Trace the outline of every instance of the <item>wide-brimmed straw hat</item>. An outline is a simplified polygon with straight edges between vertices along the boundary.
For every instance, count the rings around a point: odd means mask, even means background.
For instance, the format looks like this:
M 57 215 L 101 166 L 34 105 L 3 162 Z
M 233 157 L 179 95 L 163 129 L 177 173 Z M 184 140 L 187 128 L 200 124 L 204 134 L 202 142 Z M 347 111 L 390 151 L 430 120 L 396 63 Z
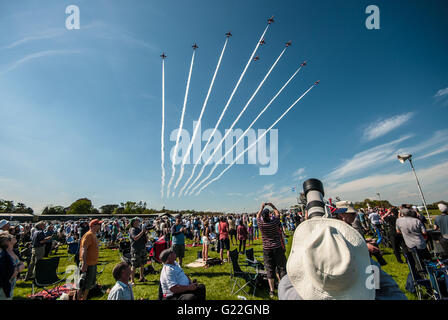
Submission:
M 287 273 L 296 291 L 301 298 L 307 300 L 373 300 L 375 296 L 375 289 L 367 285 L 369 278 L 372 274 L 369 267 L 371 263 L 366 243 L 362 236 L 353 228 L 344 221 L 319 217 L 304 221 L 295 231 L 290 255 L 287 262 Z

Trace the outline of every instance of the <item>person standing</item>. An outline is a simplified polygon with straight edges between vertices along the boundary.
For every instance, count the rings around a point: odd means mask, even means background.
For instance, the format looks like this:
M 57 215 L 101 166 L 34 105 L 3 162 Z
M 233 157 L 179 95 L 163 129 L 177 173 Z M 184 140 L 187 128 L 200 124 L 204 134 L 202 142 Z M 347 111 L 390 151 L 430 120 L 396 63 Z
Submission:
M 135 284 L 134 280 L 136 268 L 140 268 L 140 274 L 139 281 L 144 282 L 148 281 L 144 277 L 144 266 L 147 261 L 147 253 L 146 249 L 147 237 L 147 230 L 141 228 L 141 220 L 138 218 L 133 218 L 131 221 L 131 227 L 129 233 L 130 237 L 131 249 L 131 285 Z
M 376 241 L 377 247 L 382 241 L 382 237 L 380 227 L 380 221 L 381 217 L 379 213 L 376 211 L 374 211 L 368 215 L 369 218 L 374 230 L 376 233 L 378 237 L 377 242 Z
M 174 251 L 179 262 L 179 265 L 182 266 L 182 262 L 185 254 L 185 237 L 186 229 L 183 225 L 182 223 L 182 219 L 181 215 L 177 215 L 176 217 L 175 224 L 171 227 L 172 241 L 172 245 L 173 251 Z
M 398 234 L 402 234 L 405 243 L 407 248 L 407 252 L 415 250 L 420 260 L 430 259 L 431 255 L 427 247 L 426 241 L 424 237 L 427 235 L 425 226 L 423 224 L 419 219 L 414 217 L 415 213 L 411 210 L 407 208 L 402 208 L 400 211 L 402 217 L 398 218 L 396 222 L 396 230 Z M 407 258 L 410 262 L 411 268 L 415 268 L 415 262 L 411 254 L 407 254 Z
M 237 227 L 235 221 L 232 216 L 229 216 L 228 220 L 229 228 L 229 234 L 230 240 L 232 244 L 232 246 L 236 245 L 237 241 Z M 235 243 L 234 241 L 235 238 Z
M 115 280 L 116 280 L 116 284 L 112 288 L 108 296 L 107 300 L 134 300 L 134 296 L 133 292 L 132 287 L 129 283 L 131 273 L 131 269 L 126 262 L 122 262 L 117 264 L 114 268 L 112 273 Z
M 282 247 L 282 242 L 280 230 L 281 230 L 280 213 L 272 203 L 262 203 L 261 207 L 257 215 L 257 221 L 261 232 L 263 248 L 263 253 L 265 268 L 267 272 L 268 281 L 270 289 L 270 298 L 274 297 L 275 274 L 277 270 L 281 280 L 286 274 L 286 258 L 285 253 Z M 274 217 L 270 218 L 270 210 L 264 207 L 269 206 L 274 210 Z
M 24 270 L 24 265 L 13 251 L 14 246 L 17 242 L 15 237 L 7 232 L 3 231 L 0 231 L 0 300 L 12 300 L 13 296 L 14 288 L 16 283 L 17 277 L 20 272 Z
M 404 263 L 401 257 L 401 247 L 406 254 L 406 250 L 402 234 L 396 233 L 396 222 L 398 218 L 398 209 L 394 206 L 390 211 L 390 212 L 383 216 L 383 220 L 386 224 L 387 231 L 389 235 L 394 253 L 395 256 L 398 263 Z
M 248 237 L 248 232 L 245 225 L 244 225 L 243 221 L 240 221 L 240 225 L 238 227 L 237 231 L 239 243 L 239 253 L 241 254 L 245 254 L 246 245 L 247 235 Z
M 223 259 L 223 255 L 224 249 L 227 250 L 227 262 L 230 262 L 230 248 L 229 231 L 229 227 L 225 217 L 221 217 L 221 221 L 219 223 L 218 228 L 219 234 L 220 258 L 222 262 L 226 262 Z
M 93 219 L 89 224 L 90 230 L 85 233 L 81 240 L 79 257 L 80 261 L 80 269 L 81 273 L 79 287 L 77 294 L 78 300 L 86 300 L 88 295 L 89 290 L 93 288 L 96 283 L 97 266 L 98 262 L 99 254 L 99 248 L 97 236 L 97 233 L 100 229 L 102 223 L 103 222 L 97 219 Z
M 208 247 L 210 242 L 209 237 L 211 232 L 210 231 L 209 223 L 207 218 L 206 217 L 203 221 L 203 225 L 204 225 L 203 229 L 202 238 L 202 247 L 203 245 L 202 252 L 202 259 L 205 265 L 207 263 L 208 259 Z
M 253 227 L 253 236 L 255 240 L 258 240 L 259 238 L 259 231 L 258 224 L 256 216 L 255 215 L 252 219 Z
M 44 232 L 45 226 L 45 222 L 41 221 L 35 225 L 36 229 L 32 235 L 31 242 L 32 240 L 32 254 L 30 262 L 28 266 L 28 270 L 24 281 L 28 281 L 35 277 L 35 268 L 37 261 L 43 259 L 45 254 L 45 245 L 51 238 L 51 236 L 46 237 Z
M 196 217 L 193 221 L 193 234 L 194 242 L 193 246 L 199 246 L 200 244 L 200 224 L 199 217 Z
M 434 225 L 434 229 L 436 230 L 440 230 L 441 234 L 441 237 L 439 241 L 444 251 L 444 254 L 448 256 L 448 207 L 445 203 L 440 203 L 439 202 L 438 207 L 441 213 L 441 215 L 440 215 L 435 218 Z
M 248 241 L 249 245 L 252 244 L 253 244 L 253 239 L 254 235 L 253 224 L 252 217 L 249 218 L 248 227 Z

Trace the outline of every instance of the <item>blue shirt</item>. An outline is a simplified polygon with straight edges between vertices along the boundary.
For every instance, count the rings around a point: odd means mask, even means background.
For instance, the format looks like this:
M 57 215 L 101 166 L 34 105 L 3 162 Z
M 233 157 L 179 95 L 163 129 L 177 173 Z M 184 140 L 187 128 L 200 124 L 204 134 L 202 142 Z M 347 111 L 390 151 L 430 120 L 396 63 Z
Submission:
M 199 230 L 199 221 L 198 220 L 194 220 L 193 224 L 194 230 Z
M 126 284 L 120 281 L 117 281 L 113 288 L 111 290 L 108 296 L 108 300 L 134 300 L 134 296 L 133 294 L 132 287 L 128 284 Z
M 172 235 L 172 239 L 173 245 L 181 245 L 185 244 L 185 237 L 183 232 L 180 232 L 180 228 L 181 229 L 184 227 L 180 224 L 178 225 L 173 225 L 171 229 Z M 177 233 L 178 232 L 180 233 Z M 176 233 L 178 234 L 175 234 Z
M 254 227 L 258 227 L 257 221 L 256 217 L 254 217 L 252 218 L 253 226 Z

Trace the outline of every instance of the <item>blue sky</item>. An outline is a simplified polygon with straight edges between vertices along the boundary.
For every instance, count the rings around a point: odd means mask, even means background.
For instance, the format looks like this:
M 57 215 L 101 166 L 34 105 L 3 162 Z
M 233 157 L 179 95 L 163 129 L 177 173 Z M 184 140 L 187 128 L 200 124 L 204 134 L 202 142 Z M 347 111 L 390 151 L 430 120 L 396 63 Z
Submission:
M 0 198 L 24 202 L 39 212 L 46 204 L 67 205 L 81 197 L 89 197 L 95 206 L 131 200 L 144 200 L 153 208 L 212 210 L 256 210 L 261 201 L 271 201 L 285 208 L 295 203 L 295 195 L 290 189 L 311 177 L 322 179 L 328 196 L 356 201 L 375 197 L 377 192 L 396 205 L 405 202 L 419 203 L 418 190 L 408 164 L 402 165 L 395 159 L 398 152 L 412 153 L 427 202 L 448 199 L 448 42 L 448 7 L 445 1 L 203 1 L 46 1 L 1 1 L 0 9 Z M 161 52 L 166 52 L 166 171 L 168 183 L 171 173 L 168 153 L 174 145 L 168 136 L 179 124 L 193 42 L 198 44 L 183 128 L 192 133 L 192 121 L 198 118 L 227 31 L 233 31 L 202 122 L 202 129 L 213 128 L 270 15 L 277 19 L 265 36 L 266 44 L 257 51 L 261 59 L 251 64 L 219 128 L 222 132 L 229 127 L 288 40 L 294 42 L 236 126 L 243 131 L 303 60 L 308 60 L 308 64 L 256 124 L 255 129 L 267 129 L 292 102 L 316 80 L 322 80 L 278 125 L 278 172 L 271 176 L 259 176 L 257 165 L 236 165 L 198 196 L 164 199 L 160 198 Z M 67 30 L 65 8 L 74 4 L 80 8 L 81 30 Z M 367 30 L 365 7 L 375 3 L 380 9 L 380 30 Z M 187 165 L 182 185 L 191 172 L 192 165 Z M 221 164 L 215 174 L 225 168 Z

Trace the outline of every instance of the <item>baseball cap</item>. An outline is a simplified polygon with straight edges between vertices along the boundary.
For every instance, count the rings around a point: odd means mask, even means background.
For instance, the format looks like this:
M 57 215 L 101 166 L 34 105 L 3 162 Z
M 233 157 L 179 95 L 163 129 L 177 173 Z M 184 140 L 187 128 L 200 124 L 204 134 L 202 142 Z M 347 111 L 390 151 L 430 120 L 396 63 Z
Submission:
M 9 221 L 5 220 L 6 219 L 2 219 L 0 222 L 0 228 L 2 228 L 8 224 L 9 224 Z
M 438 206 L 439 210 L 443 213 L 447 213 L 448 211 L 448 206 L 442 203 L 439 203 Z
M 160 259 L 163 263 L 166 262 L 166 261 L 170 254 L 174 252 L 172 248 L 169 248 L 164 250 L 160 253 L 159 257 Z
M 103 221 L 101 221 L 98 219 L 94 219 L 90 221 L 89 226 L 90 227 L 92 227 L 94 225 L 103 223 Z

